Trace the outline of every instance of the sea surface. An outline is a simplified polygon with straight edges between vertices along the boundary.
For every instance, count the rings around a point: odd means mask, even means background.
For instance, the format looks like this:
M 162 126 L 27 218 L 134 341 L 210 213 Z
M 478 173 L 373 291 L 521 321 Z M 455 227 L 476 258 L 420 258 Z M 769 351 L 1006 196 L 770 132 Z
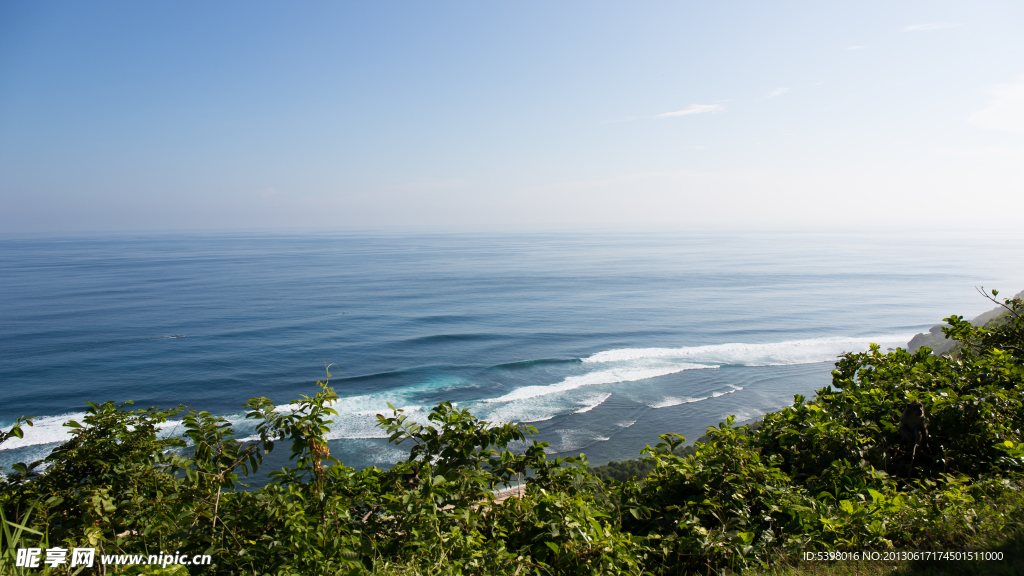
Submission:
M 339 399 L 330 437 L 331 453 L 352 467 L 388 466 L 405 456 L 405 446 L 389 445 L 375 415 L 389 412 L 388 402 L 421 422 L 435 403 L 449 400 L 485 419 L 532 424 L 553 455 L 587 454 L 592 464 L 632 458 L 664 432 L 679 432 L 691 440 L 731 414 L 743 422 L 790 404 L 794 394 L 810 395 L 830 383 L 833 364 L 840 353 L 865 350 L 871 342 L 893 349 L 952 313 L 971 317 L 993 307 L 974 287 L 998 288 L 1010 295 L 1024 288 L 1024 235 L 1015 232 L 871 232 L 789 234 L 744 232 L 657 233 L 405 234 L 366 233 L 81 235 L 64 237 L 0 237 L 0 425 L 9 426 L 19 414 L 38 417 L 23 439 L 0 444 L 0 466 L 40 458 L 69 436 L 63 422 L 82 416 L 85 401 L 134 401 L 136 407 L 184 405 L 230 418 L 241 438 L 252 433 L 240 407 L 250 397 L 265 396 L 281 404 L 315 390 L 328 364 Z

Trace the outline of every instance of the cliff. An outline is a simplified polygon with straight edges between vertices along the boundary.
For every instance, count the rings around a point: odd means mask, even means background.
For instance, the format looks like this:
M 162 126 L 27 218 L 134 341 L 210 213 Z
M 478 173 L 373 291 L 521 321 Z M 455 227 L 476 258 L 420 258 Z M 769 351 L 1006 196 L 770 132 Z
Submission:
M 924 345 L 932 349 L 933 354 L 940 355 L 948 353 L 954 350 L 956 342 L 946 338 L 942 331 L 943 325 L 935 325 L 926 333 L 920 333 L 916 335 L 908 342 L 907 350 L 912 353 Z M 993 322 L 998 322 L 1007 313 L 1004 307 L 997 307 L 969 321 L 976 326 L 986 326 Z M 1024 290 L 1013 297 L 1024 299 Z

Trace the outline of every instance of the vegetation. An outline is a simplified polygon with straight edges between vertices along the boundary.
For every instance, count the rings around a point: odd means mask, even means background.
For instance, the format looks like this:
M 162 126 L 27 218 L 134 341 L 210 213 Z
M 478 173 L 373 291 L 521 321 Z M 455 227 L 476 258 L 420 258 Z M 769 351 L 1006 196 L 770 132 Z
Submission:
M 644 480 L 655 467 L 656 460 L 645 458 L 639 458 L 621 461 L 611 461 L 607 464 L 590 468 L 589 471 L 606 482 L 612 481 L 623 482 L 630 480 Z M 678 446 L 673 450 L 673 454 L 682 457 L 694 455 L 696 451 L 696 446 L 691 444 Z M 749 423 L 745 426 L 749 432 L 755 432 L 760 426 L 760 419 Z M 704 444 L 711 438 L 706 433 L 696 440 L 695 444 Z
M 488 423 L 446 402 L 433 408 L 427 426 L 410 421 L 398 408 L 377 418 L 392 442 L 413 444 L 408 460 L 388 469 L 352 470 L 330 456 L 325 439 L 336 395 L 324 381 L 318 392 L 281 409 L 260 397 L 245 404 L 257 427 L 256 440 L 240 442 L 227 421 L 204 412 L 134 408 L 129 404 L 90 404 L 83 422 L 68 422 L 74 436 L 42 462 L 16 465 L 0 486 L 0 573 L 77 573 L 67 564 L 32 569 L 16 567 L 17 547 L 95 547 L 99 554 L 211 554 L 213 566 L 102 566 L 97 573 L 334 574 L 674 574 L 749 571 L 764 573 L 821 573 L 827 563 L 801 562 L 806 554 L 976 550 L 1006 536 L 1003 550 L 1019 550 L 1024 505 L 1024 302 L 1005 299 L 1008 321 L 980 328 L 953 315 L 944 332 L 961 344 L 957 357 L 931 355 L 929 350 L 845 354 L 837 363 L 832 382 L 812 399 L 797 396 L 792 406 L 766 416 L 755 430 L 728 419 L 685 450 L 682 437 L 666 433 L 631 470 L 615 466 L 593 474 L 584 456 L 550 460 L 528 426 Z M 291 450 L 290 467 L 272 472 L 270 484 L 257 490 L 245 490 L 240 480 L 260 468 L 264 455 L 282 443 Z M 901 413 L 909 402 L 920 401 L 928 417 L 928 439 L 915 449 L 900 432 Z M 496 504 L 493 490 L 515 483 L 525 483 L 525 495 Z M 162 438 L 157 426 L 180 415 L 185 432 L 182 438 Z M 993 574 L 1020 567 L 1020 557 L 974 564 Z M 23 419 L 0 439 L 22 436 L 31 420 Z M 872 574 L 878 560 L 849 564 Z

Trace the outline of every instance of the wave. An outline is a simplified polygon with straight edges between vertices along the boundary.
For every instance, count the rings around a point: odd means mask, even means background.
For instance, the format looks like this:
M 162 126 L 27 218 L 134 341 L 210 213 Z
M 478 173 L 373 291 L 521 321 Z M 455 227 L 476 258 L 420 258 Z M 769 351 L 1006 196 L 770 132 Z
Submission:
M 762 410 L 751 408 L 752 409 L 738 411 L 732 414 L 735 418 L 735 422 L 740 423 L 751 421 L 763 416 L 767 413 Z M 720 418 L 724 421 L 728 415 L 725 415 Z
M 13 450 L 30 446 L 62 443 L 71 439 L 71 429 L 63 426 L 69 420 L 80 420 L 87 414 L 83 413 L 68 413 L 60 415 L 33 418 L 33 426 L 22 425 L 23 438 L 11 437 L 0 446 L 0 451 Z M 8 429 L 11 425 L 4 425 L 4 430 Z
M 549 454 L 556 454 L 584 450 L 596 443 L 610 441 L 610 437 L 593 431 L 578 429 L 567 429 L 555 431 L 560 439 L 544 449 L 545 453 Z
M 424 394 L 434 395 L 451 390 L 471 388 L 478 388 L 476 384 L 457 376 L 443 376 L 415 385 L 387 391 L 339 398 L 331 406 L 338 413 L 330 418 L 335 422 L 330 426 L 331 430 L 326 436 L 327 440 L 388 438 L 388 434 L 378 426 L 377 414 L 391 415 L 389 404 L 403 410 L 409 420 L 421 424 L 429 424 L 427 418 L 432 407 L 422 405 L 417 402 L 417 396 Z
M 683 360 L 698 363 L 747 366 L 767 366 L 815 363 L 832 361 L 843 353 L 865 351 L 872 342 L 884 347 L 894 345 L 904 347 L 913 334 L 892 334 L 867 337 L 832 337 L 757 344 L 743 343 L 734 343 L 674 348 L 627 348 L 610 350 L 597 353 L 581 360 L 584 364 L 597 364 L 659 358 Z
M 585 386 L 637 381 L 681 372 L 685 370 L 719 368 L 717 366 L 687 363 L 667 362 L 654 365 L 619 367 L 576 376 L 570 376 L 555 384 L 528 386 L 518 388 L 500 397 L 482 400 L 487 403 L 505 403 L 564 392 Z
M 455 333 L 451 334 L 438 334 L 408 338 L 400 341 L 403 345 L 426 345 L 438 343 L 485 341 L 503 339 L 501 335 L 489 333 Z
M 709 399 L 711 397 L 697 398 L 688 398 L 668 397 L 649 405 L 649 407 L 655 409 L 676 406 L 690 403 L 694 403 Z
M 656 409 L 670 407 L 684 404 L 695 403 L 719 397 L 737 392 L 743 390 L 743 388 L 729 384 L 731 390 L 715 392 L 708 396 L 698 398 L 686 397 L 688 398 L 668 397 L 647 406 L 651 408 Z
M 606 393 L 602 394 L 596 394 L 587 398 L 580 402 L 584 407 L 574 412 L 576 414 L 580 414 L 588 412 L 605 402 L 605 401 L 613 395 L 610 393 Z
M 347 384 L 391 378 L 404 377 L 411 377 L 415 378 L 426 377 L 432 374 L 443 371 L 463 368 L 463 366 L 455 365 L 427 365 L 410 368 L 368 373 L 349 376 L 336 376 L 331 379 L 338 389 L 343 388 L 342 384 Z
M 485 404 L 506 404 L 499 411 L 505 419 L 534 422 L 552 419 L 557 416 L 591 410 L 590 403 L 576 398 L 566 397 L 566 393 L 581 387 L 640 381 L 696 369 L 715 369 L 724 365 L 745 366 L 769 366 L 807 364 L 834 361 L 841 353 L 867 350 L 872 342 L 882 345 L 903 345 L 911 336 L 904 333 L 866 337 L 831 337 L 756 344 L 746 343 L 733 343 L 677 348 L 627 348 L 604 351 L 579 360 L 582 366 L 591 369 L 587 373 L 569 376 L 553 384 L 522 386 L 497 397 L 479 400 Z M 698 402 L 741 390 L 733 386 L 732 390 L 716 392 L 705 397 L 672 396 L 647 404 L 651 409 Z M 513 363 L 517 368 L 535 365 L 531 362 Z M 540 397 L 560 397 L 561 403 L 554 398 L 541 402 Z M 584 404 L 583 410 L 572 408 Z
M 410 420 L 422 424 L 428 424 L 429 407 L 418 404 L 415 399 L 418 394 L 435 394 L 449 390 L 477 387 L 476 385 L 457 377 L 441 377 L 416 385 L 383 392 L 339 398 L 330 406 L 339 413 L 331 418 L 334 422 L 325 436 L 328 440 L 344 439 L 366 439 L 387 438 L 388 434 L 377 426 L 377 414 L 391 415 L 390 404 L 404 410 Z M 16 450 L 33 446 L 49 446 L 46 453 L 55 446 L 71 439 L 71 429 L 63 425 L 70 420 L 81 421 L 86 415 L 83 411 L 58 415 L 34 418 L 34 426 L 22 426 L 24 438 L 11 438 L 0 445 L 0 452 Z M 254 433 L 256 422 L 245 417 L 244 413 L 223 414 L 235 431 L 235 438 L 243 442 L 256 440 Z M 181 435 L 181 420 L 170 420 L 159 425 L 161 436 Z M 297 408 L 292 404 L 283 404 L 274 408 L 277 413 L 289 413 Z
M 0 452 L 25 448 L 33 446 L 57 445 L 66 442 L 72 438 L 72 429 L 63 425 L 72 420 L 80 422 L 87 414 L 83 412 L 33 418 L 33 426 L 22 425 L 23 438 L 11 437 L 0 446 Z M 181 420 L 170 420 L 158 425 L 161 434 L 166 437 L 173 434 L 176 428 L 181 424 Z M 0 427 L 6 430 L 10 428 L 11 423 Z
M 565 359 L 556 359 L 543 359 L 520 361 L 501 364 L 493 366 L 492 369 L 516 370 L 530 368 L 535 366 L 567 364 L 577 364 L 581 362 L 579 358 Z

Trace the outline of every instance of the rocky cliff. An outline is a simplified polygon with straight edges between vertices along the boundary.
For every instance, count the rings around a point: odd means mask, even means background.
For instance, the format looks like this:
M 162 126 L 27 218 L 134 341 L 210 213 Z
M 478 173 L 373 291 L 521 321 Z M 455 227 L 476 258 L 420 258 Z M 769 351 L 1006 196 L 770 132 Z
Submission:
M 913 352 L 923 346 L 928 346 L 937 355 L 945 354 L 954 350 L 956 343 L 946 338 L 941 329 L 945 325 L 935 325 L 926 333 L 920 333 L 914 336 L 908 343 L 907 347 L 908 351 Z M 1007 311 L 1002 307 L 997 307 L 969 321 L 976 326 L 984 326 L 994 321 L 998 321 Z M 1024 290 L 1013 297 L 1024 299 Z

